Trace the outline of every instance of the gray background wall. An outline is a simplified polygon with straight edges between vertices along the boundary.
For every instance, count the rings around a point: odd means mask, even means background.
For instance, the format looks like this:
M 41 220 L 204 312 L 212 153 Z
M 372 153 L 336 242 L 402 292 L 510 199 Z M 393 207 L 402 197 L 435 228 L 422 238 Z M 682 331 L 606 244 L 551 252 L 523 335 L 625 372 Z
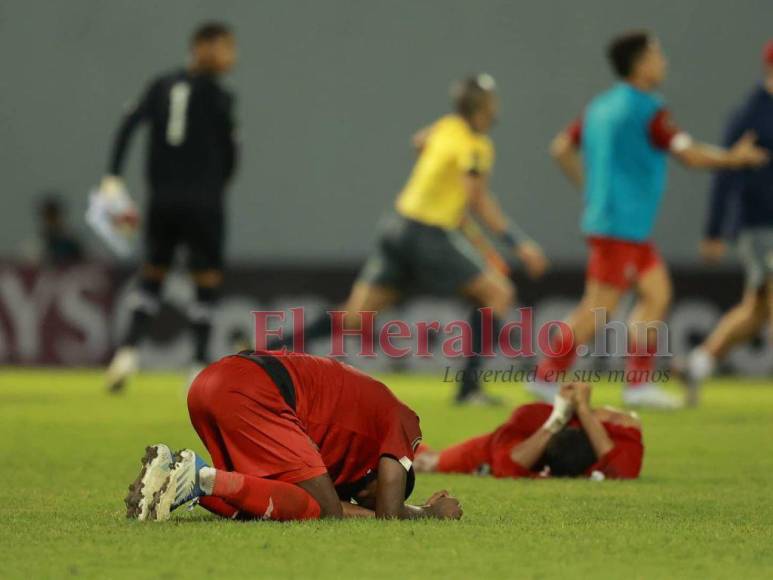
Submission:
M 501 120 L 493 135 L 499 149 L 494 185 L 506 208 L 560 261 L 582 261 L 584 252 L 577 226 L 580 198 L 561 178 L 545 153 L 552 134 L 581 110 L 588 97 L 611 82 L 603 56 L 603 45 L 614 32 L 630 27 L 649 26 L 658 32 L 671 59 L 671 76 L 663 89 L 677 120 L 697 137 L 717 140 L 725 116 L 757 78 L 760 46 L 773 32 L 772 0 L 608 0 L 521 2 L 328 0 L 324 1 L 69 1 L 1 0 L 0 5 L 0 161 L 0 255 L 10 255 L 34 228 L 32 209 L 38 192 L 48 187 L 61 188 L 71 199 L 73 219 L 79 222 L 87 189 L 98 180 L 106 165 L 107 150 L 123 104 L 138 93 L 150 76 L 183 62 L 188 34 L 197 21 L 215 16 L 235 24 L 239 36 L 241 64 L 228 81 L 239 93 L 239 115 L 243 147 L 241 172 L 230 193 L 231 259 L 294 262 L 357 260 L 365 253 L 377 216 L 389 206 L 411 167 L 410 132 L 446 111 L 448 82 L 469 71 L 488 71 L 498 79 L 503 105 Z M 708 177 L 673 168 L 669 193 L 657 230 L 663 251 L 675 262 L 692 262 L 702 226 Z M 129 180 L 135 192 L 142 192 L 140 148 L 134 143 Z

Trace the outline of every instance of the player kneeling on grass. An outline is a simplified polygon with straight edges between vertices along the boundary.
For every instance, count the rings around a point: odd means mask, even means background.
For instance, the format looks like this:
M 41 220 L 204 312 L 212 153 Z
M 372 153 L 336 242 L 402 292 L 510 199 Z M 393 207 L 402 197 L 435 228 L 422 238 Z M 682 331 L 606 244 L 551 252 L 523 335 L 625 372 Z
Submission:
M 523 405 L 515 410 L 509 420 L 492 432 L 468 440 L 439 452 L 423 447 L 418 450 L 414 466 L 418 472 L 471 473 L 490 474 L 496 477 L 580 477 L 630 479 L 639 477 L 644 449 L 642 444 L 641 423 L 636 414 L 608 408 L 592 408 L 590 404 L 591 388 L 589 384 L 573 383 L 562 386 L 552 405 L 541 403 Z
M 413 454 L 421 439 L 418 415 L 396 398 L 385 385 L 351 367 L 331 359 L 302 354 L 256 351 L 226 357 L 204 369 L 193 382 L 187 399 L 191 421 L 211 456 L 212 468 L 191 449 L 173 454 L 167 445 L 148 447 L 141 470 L 126 499 L 128 517 L 143 520 L 165 520 L 177 508 L 196 499 L 202 507 L 223 517 L 245 519 L 299 520 L 326 517 L 373 517 L 407 519 L 419 518 L 458 519 L 463 514 L 459 502 L 444 491 L 434 493 L 422 507 L 404 504 L 414 486 Z

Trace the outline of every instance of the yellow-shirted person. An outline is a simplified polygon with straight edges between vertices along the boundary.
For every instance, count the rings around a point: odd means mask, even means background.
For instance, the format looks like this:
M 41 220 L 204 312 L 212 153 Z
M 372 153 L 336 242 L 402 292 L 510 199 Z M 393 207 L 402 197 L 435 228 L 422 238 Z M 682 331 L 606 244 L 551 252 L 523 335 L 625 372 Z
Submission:
M 515 293 L 513 283 L 496 268 L 487 264 L 461 229 L 470 215 L 504 241 L 524 264 L 530 275 L 540 276 L 548 264 L 540 248 L 507 219 L 488 187 L 488 181 L 494 162 L 494 146 L 487 134 L 495 120 L 498 106 L 493 77 L 483 74 L 464 79 L 454 87 L 452 94 L 455 112 L 442 117 L 414 137 L 419 154 L 407 183 L 398 196 L 394 212 L 383 221 L 375 248 L 362 270 L 343 309 L 350 314 L 365 311 L 379 311 L 392 305 L 408 290 L 440 295 L 459 294 L 469 299 L 477 307 L 490 307 L 497 318 L 505 317 L 513 304 Z M 480 357 L 469 357 L 456 401 L 482 403 L 493 402 L 480 387 L 476 371 L 480 365 Z M 330 319 L 326 316 L 304 329 L 305 342 L 330 334 Z M 292 345 L 292 336 L 285 336 L 283 340 L 270 344 L 271 349 Z M 474 328 L 474 349 L 478 353 L 480 340 L 479 328 Z M 359 324 L 359 316 L 349 316 L 346 322 L 356 328 Z M 477 311 L 472 321 L 480 327 Z

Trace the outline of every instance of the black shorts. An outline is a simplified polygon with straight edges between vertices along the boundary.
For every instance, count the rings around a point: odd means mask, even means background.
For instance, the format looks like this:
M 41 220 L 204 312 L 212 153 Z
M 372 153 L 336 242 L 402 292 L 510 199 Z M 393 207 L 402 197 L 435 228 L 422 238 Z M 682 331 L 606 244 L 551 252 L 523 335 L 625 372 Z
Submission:
M 421 223 L 393 213 L 382 222 L 375 250 L 369 257 L 358 278 L 362 282 L 399 291 L 427 292 L 439 296 L 456 294 L 486 269 L 485 262 L 466 237 L 459 230 L 450 230 Z
M 183 204 L 169 204 L 151 203 L 148 208 L 145 229 L 145 241 L 146 263 L 155 266 L 166 267 L 170 266 L 178 247 L 186 247 L 188 254 L 188 266 L 192 271 L 221 270 L 223 263 L 224 237 L 224 212 L 222 206 Z

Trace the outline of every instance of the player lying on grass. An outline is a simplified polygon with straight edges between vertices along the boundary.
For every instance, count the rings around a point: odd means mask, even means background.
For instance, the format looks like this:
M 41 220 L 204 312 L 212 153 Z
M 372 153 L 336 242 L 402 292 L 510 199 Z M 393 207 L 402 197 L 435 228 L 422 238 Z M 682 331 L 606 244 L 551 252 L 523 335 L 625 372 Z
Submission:
M 209 467 L 199 455 L 187 449 L 173 455 L 165 444 L 148 447 L 139 476 L 130 487 L 126 501 L 128 517 L 144 520 L 165 520 L 173 510 L 194 500 L 211 512 L 226 518 L 288 520 L 352 517 L 460 519 L 462 512 L 459 502 L 445 491 L 437 492 L 422 506 L 405 505 L 415 483 L 413 464 L 414 452 L 422 438 L 417 415 L 393 395 L 385 385 L 349 366 L 327 358 L 301 354 L 286 354 L 258 351 L 225 357 L 202 371 L 194 381 L 187 397 L 191 422 L 209 452 L 213 466 Z
M 591 408 L 591 385 L 582 383 L 562 385 L 552 405 L 544 403 L 532 403 L 517 408 L 505 423 L 492 432 L 468 440 L 439 452 L 423 447 L 418 450 L 414 466 L 418 472 L 466 473 L 490 474 L 496 477 L 581 477 L 631 479 L 639 476 L 644 450 L 642 442 L 641 423 L 636 414 L 605 407 Z

